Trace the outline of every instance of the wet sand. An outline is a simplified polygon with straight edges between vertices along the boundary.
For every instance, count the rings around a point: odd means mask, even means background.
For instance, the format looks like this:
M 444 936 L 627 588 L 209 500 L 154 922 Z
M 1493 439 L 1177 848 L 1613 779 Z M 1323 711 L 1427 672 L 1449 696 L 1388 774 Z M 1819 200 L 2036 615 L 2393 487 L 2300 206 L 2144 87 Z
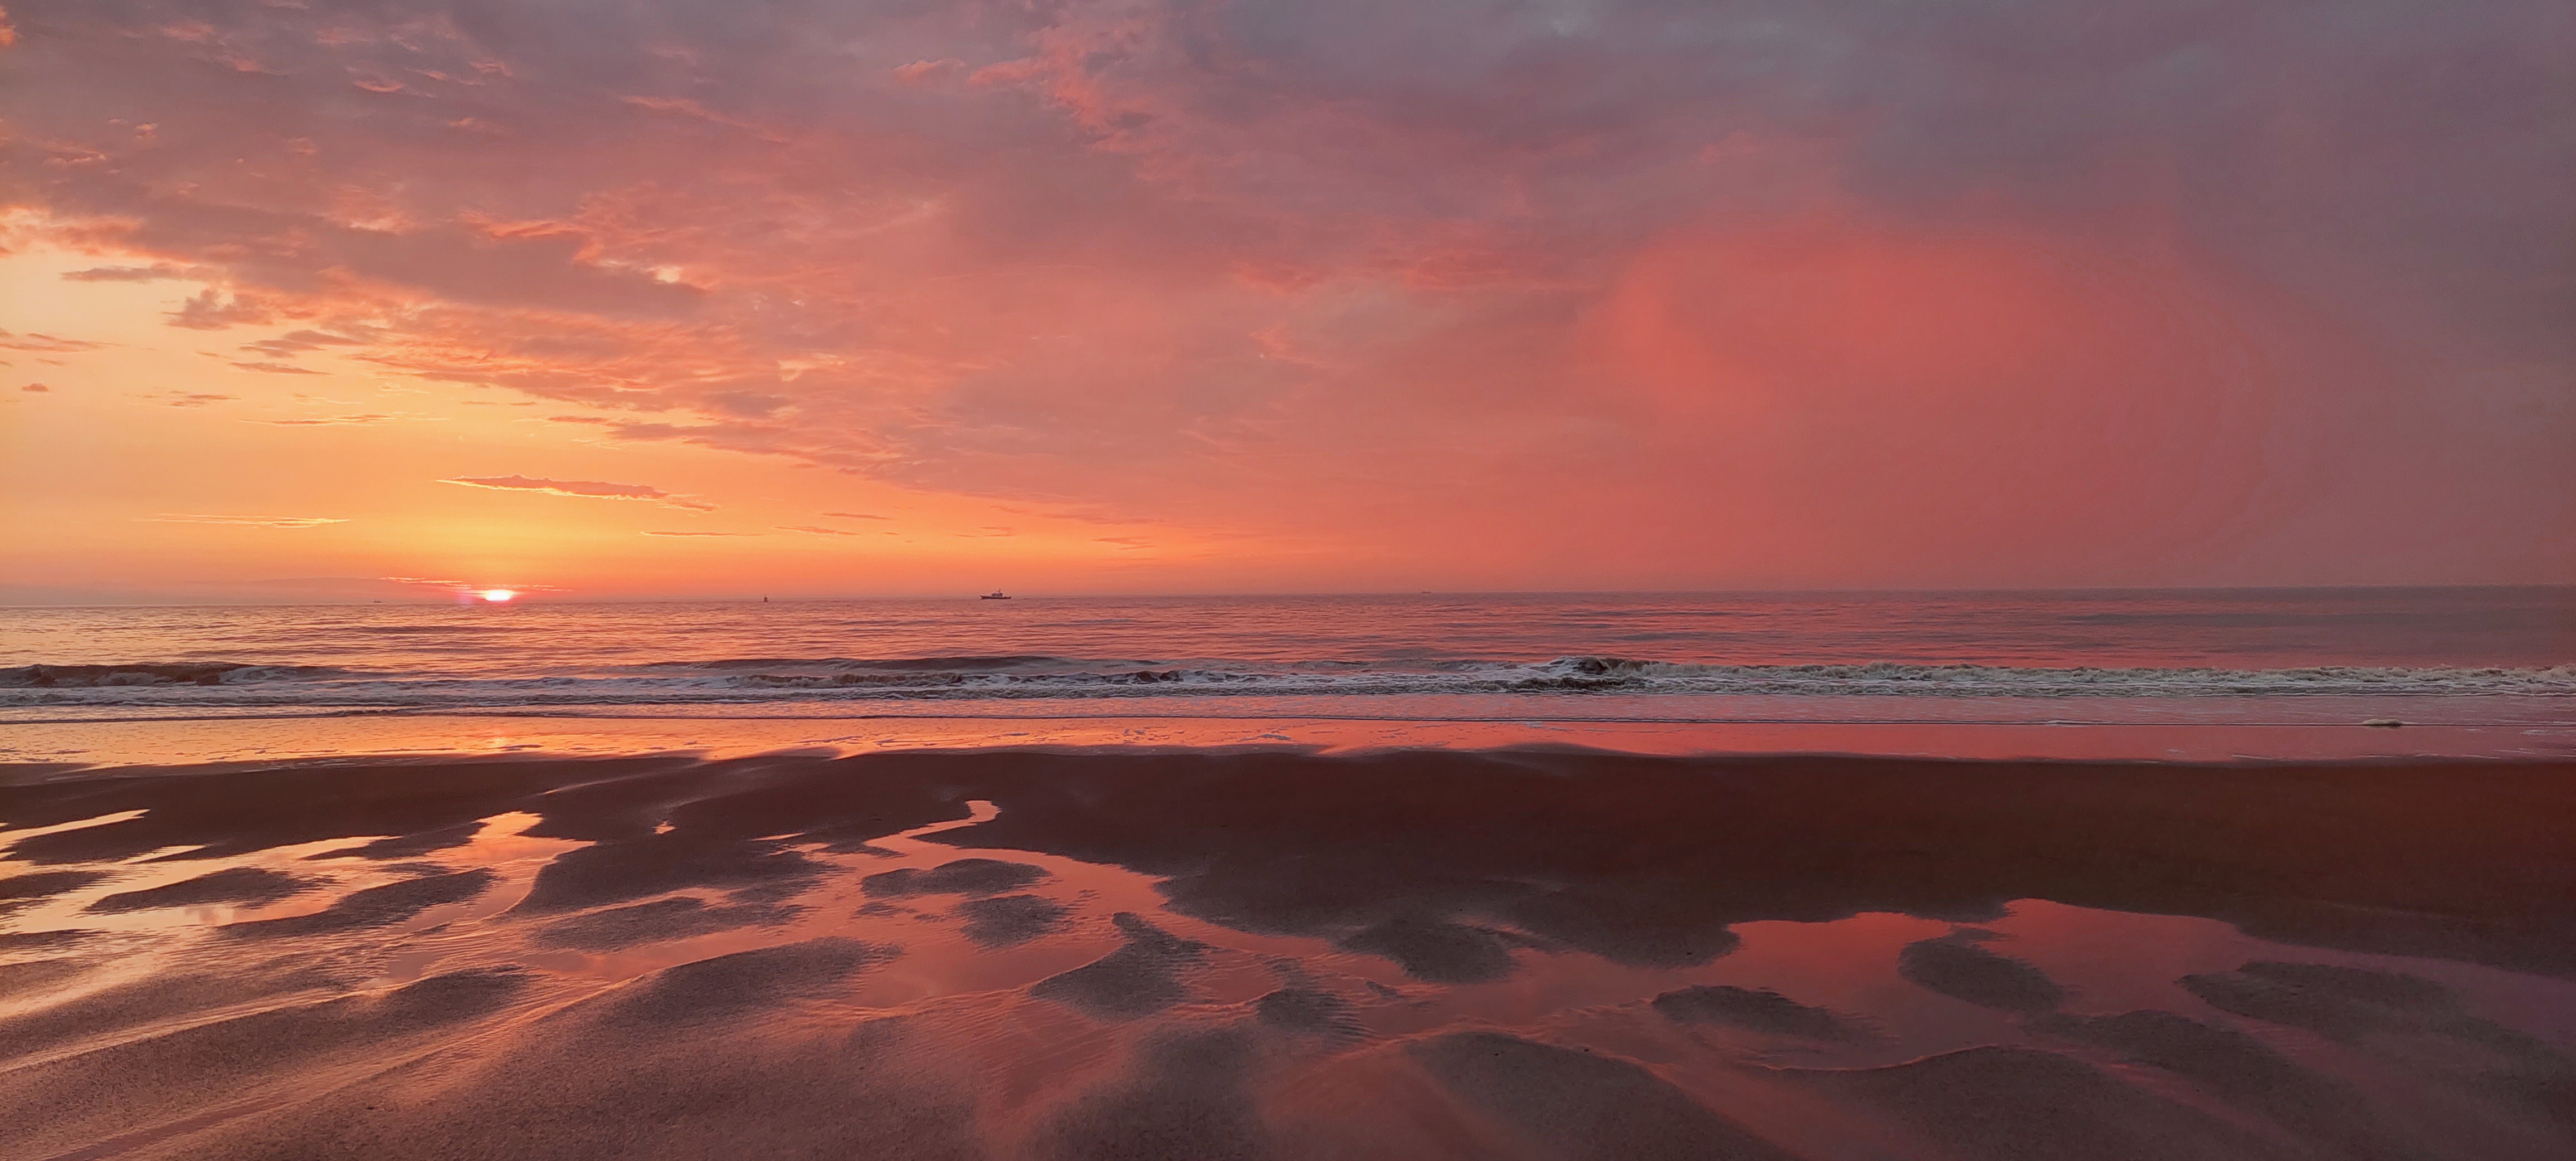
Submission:
M 984 752 L 818 757 L 356 761 L 182 768 L 0 767 L 0 1157 L 750 1157 L 858 1154 L 928 1157 L 2562 1158 L 2576 1145 L 2576 768 L 2560 762 L 2185 766 L 1826 759 L 1678 759 L 1535 751 L 1322 757 L 1280 752 Z

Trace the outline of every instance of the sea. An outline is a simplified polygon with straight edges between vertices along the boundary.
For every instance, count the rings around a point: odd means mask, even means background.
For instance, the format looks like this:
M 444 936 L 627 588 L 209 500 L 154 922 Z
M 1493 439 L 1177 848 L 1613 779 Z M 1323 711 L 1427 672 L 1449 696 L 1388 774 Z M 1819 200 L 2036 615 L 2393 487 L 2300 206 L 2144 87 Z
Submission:
M 590 603 L 519 599 L 305 606 L 20 608 L 0 610 L 0 761 L 69 764 L 203 762 L 397 753 L 807 752 L 966 746 L 1285 746 L 1331 751 L 1413 746 L 1570 746 L 1659 753 L 1853 753 L 1971 758 L 2239 760 L 2398 757 L 2554 757 L 2576 753 L 2576 587 L 1949 592 L 1258 596 Z

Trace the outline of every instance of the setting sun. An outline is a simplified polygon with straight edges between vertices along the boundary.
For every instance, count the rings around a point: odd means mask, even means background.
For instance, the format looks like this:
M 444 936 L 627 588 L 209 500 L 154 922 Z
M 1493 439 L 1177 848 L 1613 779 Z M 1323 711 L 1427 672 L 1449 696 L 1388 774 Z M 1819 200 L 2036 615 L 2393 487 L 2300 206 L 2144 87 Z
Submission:
M 507 602 L 513 599 L 517 594 L 514 590 L 503 588 L 483 590 L 480 595 L 484 601 L 495 603 Z

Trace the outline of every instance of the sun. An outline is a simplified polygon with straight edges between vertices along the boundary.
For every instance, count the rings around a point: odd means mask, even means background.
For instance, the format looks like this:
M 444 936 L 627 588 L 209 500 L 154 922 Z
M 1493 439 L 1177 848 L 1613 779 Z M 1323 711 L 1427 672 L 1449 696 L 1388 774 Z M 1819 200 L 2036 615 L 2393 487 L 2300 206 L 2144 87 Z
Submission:
M 514 590 L 503 588 L 496 588 L 481 591 L 480 596 L 485 602 L 500 603 L 511 601 L 517 594 Z

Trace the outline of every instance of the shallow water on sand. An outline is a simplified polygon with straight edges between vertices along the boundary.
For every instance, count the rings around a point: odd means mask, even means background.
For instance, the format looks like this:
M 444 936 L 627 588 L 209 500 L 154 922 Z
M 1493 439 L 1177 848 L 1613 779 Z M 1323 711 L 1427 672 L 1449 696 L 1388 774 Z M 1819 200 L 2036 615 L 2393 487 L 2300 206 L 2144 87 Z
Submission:
M 0 762 L 76 767 L 394 757 L 431 754 L 614 757 L 660 753 L 729 758 L 778 753 L 846 755 L 1016 747 L 1150 752 L 1169 749 L 1271 750 L 1339 754 L 1416 750 L 1471 750 L 1547 746 L 1654 755 L 1836 754 L 1993 760 L 2233 761 L 2460 758 L 2537 759 L 2576 757 L 2576 724 L 2563 720 L 2452 725 L 2417 717 L 2402 729 L 2365 726 L 2355 714 L 2338 721 L 2216 725 L 2198 721 L 1797 721 L 1680 722 L 1531 718 L 1419 720 L 1334 717 L 995 717 L 699 716 L 403 715 L 271 720 L 241 719 L 15 725 L 0 744 Z M 2393 712 L 2384 699 L 2366 712 Z M 2458 707 L 2435 704 L 2424 716 Z
M 1375 758 L 983 755 L 309 766 L 17 778 L 0 820 L 0 1152 L 10 1156 L 766 1156 L 838 1151 L 911 1156 L 2562 1157 L 2576 1140 L 2576 943 L 2570 940 L 2563 769 L 2107 771 L 1696 764 L 1508 753 Z M 1872 789 L 1903 784 L 1924 796 L 1873 807 Z

